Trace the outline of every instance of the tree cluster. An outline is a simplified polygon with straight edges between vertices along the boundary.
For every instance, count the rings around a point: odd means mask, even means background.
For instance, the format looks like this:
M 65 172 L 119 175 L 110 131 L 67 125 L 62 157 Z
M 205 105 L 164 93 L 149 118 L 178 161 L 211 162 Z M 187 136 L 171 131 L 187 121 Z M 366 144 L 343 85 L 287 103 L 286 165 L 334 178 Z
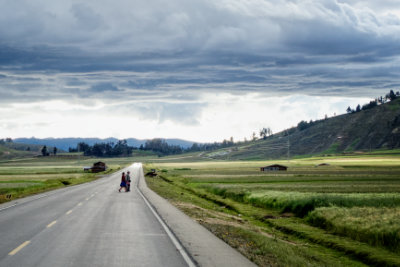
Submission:
M 0 139 L 0 144 L 3 145 L 7 143 L 13 143 L 13 142 L 12 138 L 7 138 L 3 139 Z
M 308 122 L 303 120 L 299 122 L 297 126 L 297 129 L 300 131 L 304 130 L 316 124 L 318 122 L 316 121 L 311 120 Z
M 373 108 L 376 106 L 387 103 L 388 101 L 392 101 L 399 97 L 400 97 L 400 93 L 399 91 L 395 93 L 394 92 L 393 90 L 389 90 L 391 91 L 385 95 L 385 97 L 380 96 L 374 100 L 373 100 L 368 103 L 362 106 L 361 107 L 359 103 L 354 110 L 349 106 L 346 111 L 347 113 L 351 113 L 360 112 L 361 110 L 365 110 Z
M 83 142 L 78 143 L 77 148 L 69 148 L 69 152 L 83 152 L 85 156 L 108 157 L 128 156 L 132 155 L 132 152 L 135 148 L 128 145 L 126 140 L 119 140 L 115 145 L 113 142 L 107 143 L 97 143 L 91 146 Z
M 142 144 L 139 149 L 142 150 L 149 150 L 157 153 L 160 155 L 165 155 L 180 154 L 184 151 L 181 146 L 175 145 L 169 145 L 164 139 L 156 138 L 155 139 L 149 140 L 146 141 L 144 147 Z
M 272 136 L 273 134 L 272 130 L 268 127 L 266 129 L 265 127 L 261 129 L 259 133 L 261 139 L 262 137 L 265 140 L 268 136 Z
M 48 149 L 46 145 L 44 145 L 41 150 L 42 157 L 43 156 L 50 156 L 50 151 L 49 153 Z M 53 154 L 56 155 L 58 150 L 56 147 L 53 147 Z M 29 148 L 28 146 L 27 151 L 30 151 L 30 147 Z
M 231 140 L 223 140 L 223 142 L 205 143 L 201 144 L 195 143 L 186 151 L 192 152 L 203 151 L 210 151 L 222 148 L 225 148 L 233 146 L 235 144 L 232 136 L 230 139 Z

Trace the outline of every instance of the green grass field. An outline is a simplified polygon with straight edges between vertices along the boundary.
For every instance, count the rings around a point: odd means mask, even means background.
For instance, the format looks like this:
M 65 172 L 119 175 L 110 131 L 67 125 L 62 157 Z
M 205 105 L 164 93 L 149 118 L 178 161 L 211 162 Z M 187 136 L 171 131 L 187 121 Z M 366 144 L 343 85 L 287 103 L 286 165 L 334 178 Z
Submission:
M 86 182 L 94 180 L 103 174 L 113 172 L 132 163 L 133 158 L 112 158 L 102 159 L 88 158 L 77 155 L 74 157 L 44 157 L 24 158 L 5 160 L 0 162 L 0 203 L 53 189 Z M 95 174 L 82 171 L 84 166 L 90 166 L 95 162 L 100 160 L 106 162 L 109 168 L 106 172 Z
M 186 162 L 156 162 L 146 165 L 147 168 L 156 168 L 159 174 L 159 178 L 147 178 L 150 187 L 165 197 L 258 264 L 262 266 L 350 266 L 360 264 L 388 266 L 400 266 L 400 155 L 382 151 L 361 155 L 304 158 L 288 161 Z M 279 163 L 289 167 L 288 171 L 278 172 L 261 172 L 259 168 L 274 163 Z M 252 250 L 247 249 L 235 241 L 238 238 L 252 242 Z M 288 262 L 284 260 L 286 253 L 297 253 L 296 262 Z M 279 242 L 279 246 L 273 249 L 272 242 Z M 327 166 L 317 166 L 325 162 Z

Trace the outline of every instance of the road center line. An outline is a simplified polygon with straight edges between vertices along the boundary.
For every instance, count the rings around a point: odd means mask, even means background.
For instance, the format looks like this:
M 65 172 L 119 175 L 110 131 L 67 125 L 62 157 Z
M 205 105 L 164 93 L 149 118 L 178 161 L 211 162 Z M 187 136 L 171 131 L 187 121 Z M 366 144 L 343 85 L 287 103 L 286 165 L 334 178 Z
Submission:
M 81 206 L 82 204 L 82 202 L 81 202 L 77 204 L 77 206 Z
M 68 214 L 72 213 L 72 210 L 68 210 L 70 211 L 66 212 L 66 215 L 70 215 Z
M 53 226 L 53 225 L 57 223 L 56 219 L 55 221 L 54 221 L 47 225 L 47 228 L 49 228 Z
M 30 241 L 26 241 L 19 246 L 10 252 L 11 253 L 7 254 L 11 256 L 14 255 L 19 252 L 19 251 L 30 243 Z

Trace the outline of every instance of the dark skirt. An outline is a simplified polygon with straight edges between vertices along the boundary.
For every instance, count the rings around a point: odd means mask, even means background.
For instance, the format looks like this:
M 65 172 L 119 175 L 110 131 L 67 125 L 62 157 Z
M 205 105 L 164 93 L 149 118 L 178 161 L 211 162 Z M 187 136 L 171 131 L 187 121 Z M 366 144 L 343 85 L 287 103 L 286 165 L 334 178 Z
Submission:
M 120 186 L 122 187 L 126 187 L 126 182 L 121 182 Z

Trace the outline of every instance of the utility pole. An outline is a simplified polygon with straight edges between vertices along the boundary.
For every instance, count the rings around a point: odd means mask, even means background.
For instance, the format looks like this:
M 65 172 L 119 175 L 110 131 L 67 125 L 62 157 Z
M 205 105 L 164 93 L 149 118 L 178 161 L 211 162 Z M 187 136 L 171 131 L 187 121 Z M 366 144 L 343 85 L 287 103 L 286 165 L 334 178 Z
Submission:
M 289 162 L 290 158 L 290 135 L 288 135 L 288 159 L 287 159 Z

